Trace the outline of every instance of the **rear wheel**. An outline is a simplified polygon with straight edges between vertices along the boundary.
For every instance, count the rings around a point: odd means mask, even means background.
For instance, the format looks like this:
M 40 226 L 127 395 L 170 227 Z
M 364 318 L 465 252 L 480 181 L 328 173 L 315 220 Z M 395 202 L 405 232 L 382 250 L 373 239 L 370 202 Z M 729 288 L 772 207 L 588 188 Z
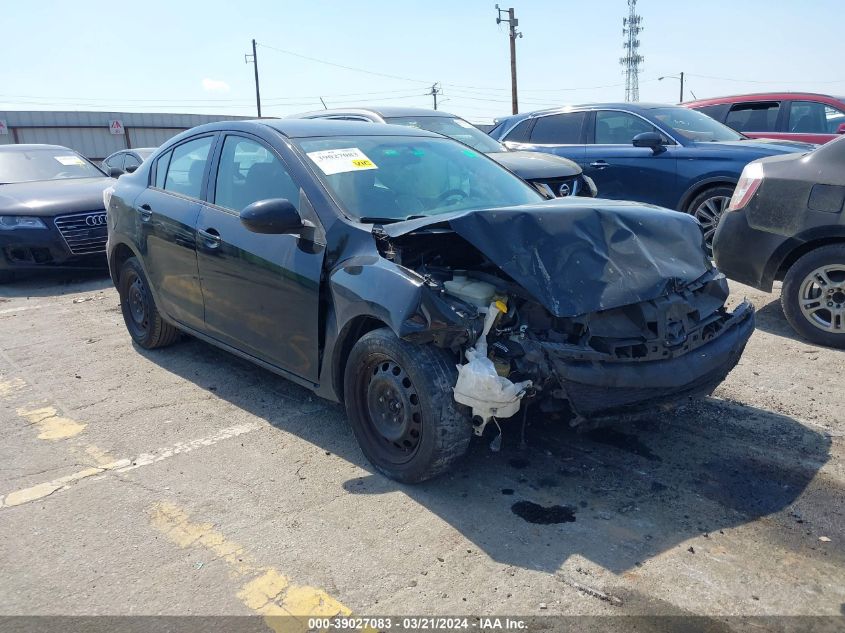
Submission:
M 454 400 L 452 392 L 457 376 L 454 358 L 447 352 L 431 345 L 415 345 L 398 339 L 391 330 L 384 328 L 369 332 L 355 344 L 347 361 L 344 379 L 344 398 L 350 423 L 363 452 L 376 469 L 391 478 L 404 483 L 417 483 L 443 473 L 467 451 L 472 433 L 471 421 Z
M 845 348 L 845 244 L 835 244 L 815 249 L 798 259 L 789 269 L 784 279 L 781 300 L 785 316 L 792 327 L 803 337 L 813 342 L 832 347 Z
M 146 349 L 150 349 L 167 346 L 175 342 L 180 336 L 179 330 L 163 320 L 156 306 L 148 285 L 146 277 L 137 258 L 131 257 L 125 261 L 120 270 L 119 283 L 118 287 L 122 312 L 127 329 L 135 342 Z
M 688 207 L 687 212 L 695 217 L 701 225 L 707 254 L 712 256 L 712 244 L 714 235 L 722 215 L 726 211 L 733 193 L 733 187 L 725 186 L 718 186 L 707 189 L 694 198 Z

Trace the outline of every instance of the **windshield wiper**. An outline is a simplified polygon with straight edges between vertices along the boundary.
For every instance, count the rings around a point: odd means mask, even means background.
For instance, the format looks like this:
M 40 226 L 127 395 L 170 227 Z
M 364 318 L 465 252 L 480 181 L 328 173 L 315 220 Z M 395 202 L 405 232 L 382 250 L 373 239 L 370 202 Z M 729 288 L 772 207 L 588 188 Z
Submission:
M 390 218 L 370 216 L 363 216 L 358 218 L 359 223 L 364 223 L 381 224 L 398 222 L 404 220 L 404 218 Z

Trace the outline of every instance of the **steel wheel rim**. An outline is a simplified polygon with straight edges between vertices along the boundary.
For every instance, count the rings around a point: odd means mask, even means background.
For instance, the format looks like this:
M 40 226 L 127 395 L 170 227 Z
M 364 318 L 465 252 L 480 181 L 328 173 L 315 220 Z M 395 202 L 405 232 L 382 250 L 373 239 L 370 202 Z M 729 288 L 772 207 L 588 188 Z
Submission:
M 146 298 L 146 291 L 142 278 L 134 274 L 128 285 L 127 292 L 126 304 L 128 315 L 133 327 L 137 332 L 142 334 L 146 332 L 149 324 L 148 309 Z
M 406 463 L 412 459 L 419 449 L 422 437 L 422 416 L 420 398 L 410 378 L 402 366 L 394 360 L 385 356 L 380 355 L 369 362 L 361 373 L 358 386 L 365 425 L 364 431 L 372 440 L 371 444 L 383 459 L 397 465 Z
M 802 282 L 799 291 L 799 304 L 802 314 L 807 321 L 816 328 L 825 332 L 837 334 L 845 334 L 845 265 L 839 264 L 832 264 L 819 267 L 807 275 Z
M 704 235 L 704 239 L 708 248 L 712 248 L 713 237 L 723 214 L 726 210 L 730 202 L 730 197 L 721 195 L 708 198 L 699 205 L 695 210 L 693 215 L 700 222 Z

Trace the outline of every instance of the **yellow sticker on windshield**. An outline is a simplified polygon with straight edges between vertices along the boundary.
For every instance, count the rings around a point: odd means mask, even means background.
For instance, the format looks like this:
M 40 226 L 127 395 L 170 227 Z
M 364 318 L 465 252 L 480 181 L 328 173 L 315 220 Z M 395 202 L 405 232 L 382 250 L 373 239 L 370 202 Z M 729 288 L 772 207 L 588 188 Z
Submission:
M 307 156 L 327 175 L 363 170 L 378 169 L 377 165 L 371 160 L 358 148 L 345 148 L 341 149 L 326 150 L 307 153 Z

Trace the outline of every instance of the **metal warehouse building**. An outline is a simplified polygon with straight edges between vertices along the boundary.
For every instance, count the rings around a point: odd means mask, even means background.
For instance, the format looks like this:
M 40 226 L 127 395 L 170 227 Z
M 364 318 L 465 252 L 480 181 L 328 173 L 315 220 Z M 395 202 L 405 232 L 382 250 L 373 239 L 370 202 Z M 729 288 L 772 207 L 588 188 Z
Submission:
M 41 143 L 61 145 L 75 150 L 92 160 L 100 160 L 121 149 L 136 147 L 157 147 L 173 136 L 187 129 L 207 122 L 253 118 L 249 117 L 218 115 L 75 111 L 0 111 L 0 145 L 20 143 Z

